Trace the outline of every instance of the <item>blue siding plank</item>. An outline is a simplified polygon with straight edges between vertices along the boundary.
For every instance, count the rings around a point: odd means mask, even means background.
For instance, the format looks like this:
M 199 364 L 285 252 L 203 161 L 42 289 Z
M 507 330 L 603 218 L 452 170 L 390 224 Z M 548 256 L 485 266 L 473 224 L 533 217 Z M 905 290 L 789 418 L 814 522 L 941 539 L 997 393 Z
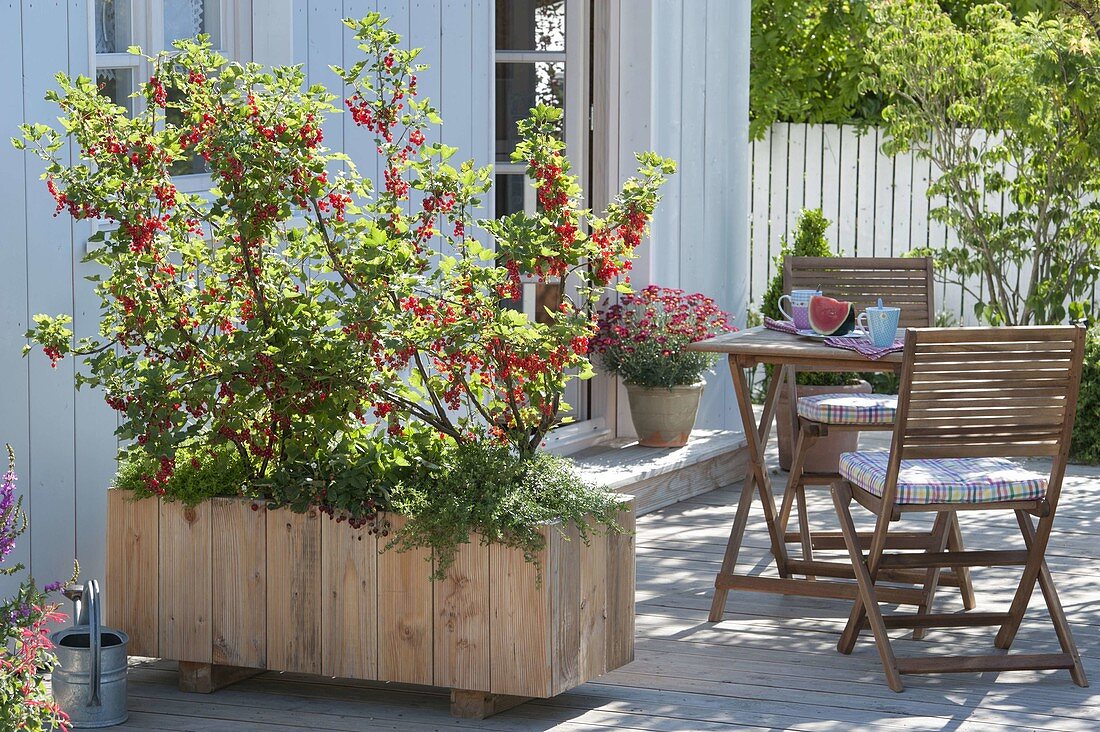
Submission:
M 344 106 L 345 112 L 342 116 L 344 135 L 344 151 L 352 160 L 361 175 L 374 181 L 376 186 L 380 180 L 379 158 L 373 138 L 373 133 L 356 125 Z M 358 49 L 358 44 L 351 30 L 341 26 L 343 37 L 343 57 L 345 66 L 350 66 L 364 58 L 364 52 Z M 359 19 L 378 10 L 377 0 L 344 0 L 344 17 Z M 350 89 L 344 89 L 340 103 L 343 104 L 342 99 L 351 93 Z
M 22 485 L 29 493 L 31 570 L 43 583 L 69 576 L 75 552 L 76 501 L 74 481 L 75 443 L 73 359 L 66 359 L 54 370 L 40 352 L 30 360 L 30 449 L 22 461 L 26 477 Z M 73 313 L 72 231 L 68 218 L 53 217 L 54 203 L 42 183 L 37 180 L 44 168 L 40 161 L 28 155 L 23 166 L 28 185 L 26 214 L 28 313 Z M 69 33 L 87 33 L 86 24 L 71 28 L 67 2 L 61 0 L 26 3 L 23 8 L 22 33 L 24 93 L 23 98 L 25 119 L 47 123 L 57 118 L 57 107 L 42 98 L 47 89 L 55 86 L 54 75 L 59 70 L 68 71 L 68 53 L 41 58 L 40 50 L 49 47 L 66 47 Z
M 476 166 L 482 167 L 493 163 L 495 106 L 493 88 L 495 78 L 493 61 L 494 45 L 494 5 L 488 0 L 471 0 L 471 42 L 469 46 L 468 74 L 472 84 L 470 93 L 471 123 L 471 147 L 467 155 L 473 158 Z M 488 218 L 493 216 L 495 209 L 492 193 L 485 198 L 483 209 L 476 215 Z M 442 110 L 446 121 L 446 110 Z
M 0 147 L 0 170 L 6 171 L 0 178 L 0 217 L 5 222 L 4 235 L 0 240 L 0 273 L 4 274 L 0 288 L 0 417 L 3 421 L 0 442 L 11 443 L 17 454 L 17 470 L 21 477 L 18 489 L 23 493 L 29 488 L 30 440 L 29 362 L 20 355 L 25 342 L 23 335 L 28 326 L 27 240 L 25 154 L 4 143 Z M 0 65 L 6 72 L 0 78 L 0 89 L 6 102 L 0 110 L 0 124 L 13 135 L 24 120 L 23 99 L 22 16 L 19 2 L 0 5 Z M 6 566 L 30 562 L 30 542 L 26 538 L 18 543 L 6 562 Z M 0 596 L 9 597 L 21 578 L 13 576 L 0 576 Z M 0 458 L 5 461 L 1 469 L 6 469 L 6 455 Z
M 346 29 L 341 22 L 344 16 L 342 3 L 338 0 L 315 0 L 308 5 L 308 84 L 324 84 L 332 93 L 341 94 L 341 86 L 338 79 L 329 66 L 343 66 L 343 39 Z M 343 127 L 343 115 L 334 115 L 325 120 L 324 130 L 326 146 L 334 150 L 342 150 L 344 142 Z M 342 104 L 342 95 L 338 103 Z
M 730 204 L 734 150 L 738 142 L 744 148 L 748 139 L 730 140 L 729 121 L 735 119 L 733 101 L 734 70 L 737 54 L 731 53 L 728 45 L 733 33 L 734 14 L 732 4 L 716 0 L 709 0 L 706 11 L 706 31 L 705 108 L 704 112 L 705 138 L 703 195 L 704 207 L 703 217 L 704 231 L 698 246 L 698 256 L 691 270 L 695 283 L 692 287 L 714 298 L 722 309 L 730 311 L 742 303 L 734 303 L 731 290 L 736 268 L 733 242 L 734 234 L 734 208 Z M 701 404 L 699 422 L 701 426 L 725 426 L 729 406 L 733 400 L 731 383 L 721 368 L 711 379 L 708 398 Z
M 654 6 L 654 31 L 655 35 L 653 69 L 657 119 L 654 148 L 657 153 L 679 161 L 683 154 L 683 128 L 692 126 L 695 120 L 685 119 L 682 75 L 683 41 L 683 6 L 676 0 L 657 0 Z M 681 209 L 684 193 L 691 190 L 685 187 L 682 169 L 680 174 L 672 177 L 662 192 L 662 200 L 657 209 L 651 229 L 653 252 L 653 277 L 657 284 L 670 287 L 682 287 L 680 259 L 684 240 L 681 235 Z

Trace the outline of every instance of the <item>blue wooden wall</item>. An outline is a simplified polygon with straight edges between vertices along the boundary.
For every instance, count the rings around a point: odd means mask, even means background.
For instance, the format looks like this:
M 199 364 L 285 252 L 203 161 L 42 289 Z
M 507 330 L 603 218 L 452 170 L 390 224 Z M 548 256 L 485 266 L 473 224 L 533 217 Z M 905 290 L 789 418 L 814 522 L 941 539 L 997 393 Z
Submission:
M 654 217 L 651 239 L 642 245 L 633 278 L 635 285 L 651 283 L 707 294 L 743 324 L 749 288 L 749 193 L 748 96 L 750 5 L 749 0 L 620 0 L 618 28 L 610 36 L 618 52 L 617 87 L 617 168 L 619 181 L 633 172 L 635 150 L 650 149 L 678 161 L 678 173 L 669 181 Z M 740 428 L 728 367 L 720 361 L 707 381 L 697 427 Z M 630 424 L 623 394 L 618 400 L 620 428 Z
M 3 223 L 0 259 L 0 441 L 10 442 L 17 452 L 21 491 L 34 524 L 17 548 L 15 558 L 29 565 L 42 583 L 69 576 L 74 556 L 86 561 L 90 573 L 101 576 L 105 499 L 102 489 L 113 473 L 115 417 L 98 394 L 73 389 L 74 363 L 68 359 L 53 369 L 42 355 L 23 359 L 20 354 L 30 316 L 36 313 L 73 313 L 75 333 L 86 336 L 97 328 L 97 311 L 85 278 L 92 271 L 80 262 L 91 226 L 53 215 L 54 205 L 40 178 L 42 163 L 11 148 L 6 139 L 18 134 L 17 125 L 25 121 L 53 121 L 57 110 L 42 98 L 58 71 L 88 74 L 88 10 L 84 0 L 28 0 L 0 3 L 0 62 L 4 71 L 0 83 L 5 104 L 0 109 L 0 219 Z
M 733 313 L 744 312 L 748 272 L 747 156 L 748 0 L 595 0 L 614 4 L 611 130 L 611 188 L 633 171 L 633 151 L 653 148 L 680 161 L 680 172 L 668 189 L 633 279 L 637 285 L 651 282 L 707 292 Z M 40 179 L 42 164 L 2 143 L 0 149 L 0 442 L 9 441 L 18 452 L 20 483 L 33 524 L 15 554 L 43 582 L 67 576 L 73 557 L 80 558 L 86 578 L 104 576 L 105 489 L 114 473 L 115 417 L 97 392 L 74 390 L 72 359 L 52 370 L 42 354 L 20 357 L 29 318 L 36 313 L 73 313 L 77 336 L 95 333 L 98 311 L 82 258 L 92 226 L 53 215 L 53 203 Z M 305 63 L 310 82 L 321 82 L 340 92 L 329 66 L 353 64 L 359 51 L 339 20 L 380 10 L 432 68 L 420 76 L 421 92 L 435 100 L 446 123 L 439 136 L 482 165 L 492 161 L 492 1 L 481 0 L 254 0 L 254 37 L 257 61 Z M 21 121 L 53 122 L 57 111 L 42 99 L 56 72 L 89 74 L 88 0 L 0 0 L 0 99 L 0 141 L 15 134 Z M 344 114 L 326 121 L 326 143 L 349 154 L 364 173 L 378 175 L 372 141 Z M 720 370 L 707 390 L 700 425 L 738 427 L 725 372 Z M 6 593 L 13 580 L 0 577 L 0 593 Z

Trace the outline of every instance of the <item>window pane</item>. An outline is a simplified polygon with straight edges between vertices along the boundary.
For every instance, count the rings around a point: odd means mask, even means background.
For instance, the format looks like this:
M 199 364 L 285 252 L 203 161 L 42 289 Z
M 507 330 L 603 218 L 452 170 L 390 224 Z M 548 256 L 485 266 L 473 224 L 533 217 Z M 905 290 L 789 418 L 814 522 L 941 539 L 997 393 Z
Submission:
M 495 178 L 495 213 L 498 218 L 510 214 L 523 211 L 526 180 L 525 176 L 521 174 L 497 174 Z
M 565 51 L 565 0 L 496 0 L 496 46 L 497 50 L 548 51 Z
M 561 62 L 541 62 L 537 63 L 496 63 L 496 160 L 507 162 L 518 141 L 516 122 L 527 117 L 530 109 L 540 103 L 564 109 L 565 93 L 565 64 Z M 563 131 L 560 125 L 557 134 L 561 138 Z
M 521 174 L 496 174 L 495 179 L 495 215 L 499 218 L 514 213 L 524 211 L 524 200 L 525 176 Z M 518 299 L 508 299 L 500 301 L 500 306 L 505 309 L 522 311 L 523 307 L 522 297 Z
M 133 116 L 133 99 L 128 98 L 134 91 L 134 70 L 127 68 L 101 68 L 96 70 L 96 80 L 102 94 L 110 98 L 117 104 L 125 108 L 129 114 Z
M 172 162 L 169 167 L 170 175 L 187 175 L 209 173 L 209 166 L 200 155 L 196 154 L 189 158 L 179 159 Z M 167 122 L 177 125 L 183 125 L 183 113 L 173 106 L 181 101 L 183 95 L 177 90 L 169 88 L 168 93 L 169 104 L 165 112 Z
M 133 42 L 131 19 L 131 0 L 95 0 L 95 53 L 124 53 Z
M 536 285 L 535 298 L 536 302 L 535 321 L 541 323 L 548 323 L 552 322 L 547 312 L 548 310 L 552 313 L 558 312 L 562 302 L 562 283 L 541 283 Z
M 193 37 L 201 33 L 209 34 L 214 48 L 222 48 L 221 19 L 221 0 L 164 0 L 164 48 L 171 48 L 174 41 Z

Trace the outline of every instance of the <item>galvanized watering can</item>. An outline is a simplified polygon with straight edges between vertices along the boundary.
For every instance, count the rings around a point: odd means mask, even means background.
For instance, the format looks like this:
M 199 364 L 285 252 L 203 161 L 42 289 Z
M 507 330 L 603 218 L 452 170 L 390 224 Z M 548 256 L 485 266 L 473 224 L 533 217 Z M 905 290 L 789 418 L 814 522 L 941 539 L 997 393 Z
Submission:
M 50 634 L 58 662 L 52 673 L 52 690 L 55 701 L 69 715 L 74 728 L 102 728 L 120 724 L 128 718 L 126 685 L 128 636 L 123 630 L 101 627 L 101 600 L 98 582 L 92 579 L 80 590 L 68 594 L 74 602 L 75 626 Z

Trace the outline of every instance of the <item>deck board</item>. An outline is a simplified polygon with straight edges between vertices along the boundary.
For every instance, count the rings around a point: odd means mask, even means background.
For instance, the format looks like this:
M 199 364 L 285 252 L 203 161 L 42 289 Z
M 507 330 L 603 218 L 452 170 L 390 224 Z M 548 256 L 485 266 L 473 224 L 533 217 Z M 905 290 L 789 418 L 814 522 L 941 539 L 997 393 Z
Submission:
M 635 662 L 553 699 L 532 701 L 483 721 L 450 719 L 446 692 L 422 687 L 267 673 L 205 697 L 177 692 L 174 664 L 158 661 L 139 662 L 130 672 L 130 721 L 118 729 L 257 732 L 315 730 L 600 730 L 701 731 L 738 729 L 867 730 L 1100 730 L 1100 690 L 1077 688 L 1065 672 L 1018 672 L 906 677 L 906 692 L 896 695 L 886 687 L 872 642 L 862 639 L 850 658 L 834 651 L 849 608 L 843 601 L 731 591 L 724 621 L 714 625 L 706 621 L 714 573 L 720 562 L 738 488 L 719 489 L 638 518 L 637 642 Z M 1048 557 L 1087 669 L 1095 678 L 1100 672 L 1100 595 L 1095 577 L 1100 576 L 1100 470 L 1072 466 L 1067 477 L 1062 507 Z M 923 642 L 904 641 L 905 631 L 895 631 L 898 654 L 934 655 L 952 651 L 983 653 L 991 647 L 994 628 L 931 630 Z M 968 549 L 1003 548 L 1017 540 L 1013 519 L 972 513 L 961 518 Z M 1058 649 L 1040 595 L 1036 592 L 1013 652 L 1046 652 Z M 1008 604 L 1015 586 L 1011 568 L 974 571 L 980 609 L 1000 609 Z M 765 572 L 768 542 L 756 504 L 739 565 Z M 826 491 L 811 491 L 811 519 L 816 525 L 833 527 Z M 956 590 L 944 587 L 937 600 L 937 612 L 961 610 Z M 772 473 L 780 489 L 784 473 Z M 856 514 L 866 527 L 867 515 Z

